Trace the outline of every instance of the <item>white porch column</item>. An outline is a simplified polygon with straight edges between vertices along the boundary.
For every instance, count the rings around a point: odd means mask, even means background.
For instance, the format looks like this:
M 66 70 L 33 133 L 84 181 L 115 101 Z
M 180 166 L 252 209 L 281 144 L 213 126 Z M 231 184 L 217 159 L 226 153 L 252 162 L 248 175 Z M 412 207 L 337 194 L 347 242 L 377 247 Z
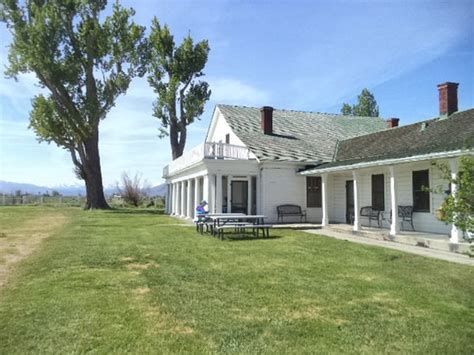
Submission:
M 226 200 L 227 208 L 227 213 L 231 213 L 232 212 L 231 203 L 231 185 L 232 177 L 233 176 L 229 175 L 227 177 L 227 202 Z
M 322 174 L 321 178 L 322 194 L 322 227 L 326 227 L 329 223 L 328 212 L 328 198 L 327 194 L 328 190 L 327 181 L 327 174 Z
M 165 206 L 165 212 L 166 214 L 170 214 L 170 202 L 171 194 L 170 190 L 171 184 L 167 183 L 166 188 Z
M 391 212 L 391 218 L 390 235 L 395 236 L 400 232 L 400 226 L 398 213 L 397 190 L 395 172 L 394 166 L 389 166 L 390 178 L 390 190 Z
M 209 176 L 208 174 L 208 180 L 209 188 L 208 186 L 209 191 L 208 202 L 208 211 L 211 213 L 215 213 L 215 209 L 216 189 L 216 185 L 215 176 L 214 174 L 210 174 Z
M 175 182 L 173 185 L 174 185 L 174 193 L 173 210 L 173 214 L 176 215 L 178 214 L 179 204 L 178 198 L 179 196 L 178 185 L 179 187 L 178 183 Z
M 453 243 L 458 243 L 460 242 L 462 238 L 462 234 L 461 230 L 459 230 L 455 224 L 453 224 L 451 230 L 450 242 Z M 451 179 L 456 179 L 458 175 L 459 168 L 457 159 L 455 158 L 454 158 L 450 160 Z M 457 198 L 457 194 L 458 188 L 457 184 L 453 183 L 451 183 L 451 193 L 455 199 Z
M 359 188 L 358 175 L 356 171 L 352 171 L 353 179 L 354 201 L 354 220 L 353 231 L 356 232 L 360 230 L 359 205 L 359 198 L 358 200 L 359 194 Z
M 190 179 L 188 180 L 187 181 L 187 205 L 186 216 L 189 218 L 193 218 L 194 216 L 193 212 L 192 195 L 192 180 Z
M 251 215 L 252 194 L 252 192 L 251 182 L 252 182 L 251 176 L 247 176 L 247 184 L 248 188 L 247 195 L 247 214 L 250 215 Z
M 173 198 L 173 185 L 170 183 L 168 186 L 168 191 L 169 195 L 168 200 L 168 208 L 167 210 L 168 214 L 172 214 Z
M 180 205 L 180 197 L 179 199 L 180 193 L 180 186 L 179 182 L 176 182 L 175 185 L 175 215 L 179 215 Z
M 198 207 L 196 206 L 201 202 L 199 199 L 199 178 L 194 178 L 194 196 L 195 206 L 193 207 Z M 194 217 L 196 217 L 196 209 L 194 208 Z
M 173 209 L 173 199 L 174 197 L 173 184 L 170 183 L 169 186 L 169 193 L 170 195 L 168 200 L 169 202 L 168 213 L 171 215 L 173 212 L 172 207 Z
M 199 201 L 200 203 L 203 199 L 204 201 L 204 194 L 203 196 L 204 186 L 204 181 L 203 177 L 200 177 L 199 180 L 199 188 L 198 192 L 199 196 Z
M 256 192 L 257 196 L 256 203 L 256 210 L 257 214 L 263 214 L 262 209 L 262 194 L 261 177 L 261 173 L 260 168 L 258 172 L 257 171 L 256 182 Z
M 171 210 L 173 215 L 176 215 L 177 207 L 177 196 L 176 189 L 177 191 L 176 184 L 177 183 L 172 183 L 172 203 Z
M 222 174 L 217 174 L 216 177 L 216 200 L 215 207 L 216 213 L 222 213 L 222 191 L 223 193 L 222 187 L 223 189 L 222 182 Z
M 203 194 L 202 196 L 203 200 L 207 201 L 208 203 L 208 207 L 207 205 L 208 211 L 210 211 L 210 208 L 209 203 L 210 203 L 209 199 L 210 195 L 209 182 L 209 177 L 208 175 L 204 175 L 203 178 Z
M 179 210 L 180 216 L 184 217 L 185 215 L 185 199 L 186 195 L 185 186 L 185 181 L 181 181 L 181 194 L 180 199 L 181 197 L 180 206 L 180 212 Z

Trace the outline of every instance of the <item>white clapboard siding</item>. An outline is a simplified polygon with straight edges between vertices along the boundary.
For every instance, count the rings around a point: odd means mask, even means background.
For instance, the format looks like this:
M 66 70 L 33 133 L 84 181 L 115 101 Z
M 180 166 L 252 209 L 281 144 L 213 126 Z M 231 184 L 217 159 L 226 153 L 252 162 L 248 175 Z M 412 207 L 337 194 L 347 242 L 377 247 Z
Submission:
M 295 204 L 300 205 L 302 209 L 306 209 L 306 178 L 297 174 L 297 168 L 293 167 L 283 166 L 281 167 L 266 167 L 262 169 L 262 188 L 263 192 L 262 196 L 263 202 L 262 204 L 263 208 L 262 213 L 267 217 L 266 221 L 272 223 L 277 221 L 277 213 L 276 206 L 284 204 Z
M 398 205 L 413 205 L 412 186 L 412 172 L 416 170 L 430 169 L 430 187 L 442 186 L 445 191 L 448 187 L 448 183 L 441 178 L 441 173 L 437 167 L 430 162 L 426 161 L 420 163 L 399 165 L 395 166 L 395 170 L 397 185 L 397 189 Z M 345 174 L 333 174 L 329 175 L 330 186 L 329 191 L 329 199 L 330 203 L 329 210 L 329 221 L 345 223 L 346 199 L 346 181 L 354 179 L 350 173 Z M 391 208 L 390 193 L 390 175 L 388 167 L 382 167 L 378 168 L 358 170 L 359 190 L 359 203 L 360 207 L 372 205 L 371 186 L 371 176 L 374 174 L 384 174 L 385 180 L 385 212 L 387 219 Z M 414 212 L 414 223 L 416 231 L 439 233 L 449 233 L 451 227 L 436 219 L 435 214 L 445 197 L 435 193 L 430 193 L 431 205 L 430 212 Z M 406 224 L 404 228 L 410 228 Z

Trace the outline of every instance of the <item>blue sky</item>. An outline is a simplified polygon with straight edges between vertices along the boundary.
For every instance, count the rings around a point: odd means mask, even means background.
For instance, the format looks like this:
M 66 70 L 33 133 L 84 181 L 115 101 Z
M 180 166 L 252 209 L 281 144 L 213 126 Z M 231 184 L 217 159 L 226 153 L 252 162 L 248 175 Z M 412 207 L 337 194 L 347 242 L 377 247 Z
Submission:
M 211 50 L 205 73 L 212 90 L 212 96 L 201 119 L 189 127 L 187 150 L 203 141 L 215 104 L 220 103 L 255 106 L 271 105 L 278 108 L 338 113 L 343 102 L 354 103 L 362 88 L 368 87 L 377 99 L 382 117 L 399 117 L 402 125 L 438 115 L 437 84 L 447 81 L 459 82 L 459 108 L 474 108 L 474 1 L 453 0 L 449 1 L 379 1 L 375 0 L 359 1 L 340 0 L 326 1 L 123 1 L 124 6 L 136 8 L 136 22 L 148 26 L 153 15 L 169 25 L 178 43 L 189 31 L 195 40 L 209 39 Z M 121 97 L 100 128 L 100 148 L 105 185 L 115 185 L 123 171 L 141 172 L 151 185 L 161 183 L 161 173 L 171 156 L 168 139 L 158 139 L 159 121 L 151 116 L 154 94 L 144 79 L 135 79 L 126 96 Z M 0 180 L 32 183 L 50 186 L 80 184 L 73 174 L 69 154 L 54 145 L 38 144 L 33 132 L 27 129 L 32 96 L 38 92 L 33 74 L 22 75 L 18 82 L 0 77 Z M 0 23 L 0 65 L 5 66 L 10 36 L 4 25 Z

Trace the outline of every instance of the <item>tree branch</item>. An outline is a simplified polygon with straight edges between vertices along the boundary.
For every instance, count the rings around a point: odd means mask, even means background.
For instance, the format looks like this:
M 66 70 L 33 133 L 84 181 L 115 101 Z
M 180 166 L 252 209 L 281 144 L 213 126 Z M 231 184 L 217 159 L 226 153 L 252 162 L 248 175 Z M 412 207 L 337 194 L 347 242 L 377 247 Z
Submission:
M 81 116 L 74 104 L 67 91 L 61 84 L 57 83 L 53 84 L 49 78 L 44 75 L 37 69 L 34 66 L 33 69 L 40 80 L 46 87 L 50 90 L 53 97 L 57 103 L 61 103 L 57 107 L 61 110 L 65 120 L 69 122 L 73 128 L 83 138 L 87 137 L 88 133 L 84 126 L 80 118 Z M 71 117 L 77 117 L 77 120 L 71 120 Z

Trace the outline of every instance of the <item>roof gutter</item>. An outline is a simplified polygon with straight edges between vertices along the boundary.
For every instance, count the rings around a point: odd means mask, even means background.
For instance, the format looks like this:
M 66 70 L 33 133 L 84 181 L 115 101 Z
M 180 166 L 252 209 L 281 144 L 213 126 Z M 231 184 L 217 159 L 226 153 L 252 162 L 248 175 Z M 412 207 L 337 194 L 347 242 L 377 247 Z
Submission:
M 298 173 L 301 175 L 316 175 L 324 173 L 339 172 L 374 167 L 389 165 L 394 165 L 419 161 L 436 159 L 440 159 L 456 157 L 464 155 L 474 155 L 474 150 L 457 150 L 455 151 L 446 152 L 438 153 L 433 153 L 402 158 L 388 159 L 369 162 L 363 162 L 350 165 L 345 165 L 319 169 L 317 168 Z

